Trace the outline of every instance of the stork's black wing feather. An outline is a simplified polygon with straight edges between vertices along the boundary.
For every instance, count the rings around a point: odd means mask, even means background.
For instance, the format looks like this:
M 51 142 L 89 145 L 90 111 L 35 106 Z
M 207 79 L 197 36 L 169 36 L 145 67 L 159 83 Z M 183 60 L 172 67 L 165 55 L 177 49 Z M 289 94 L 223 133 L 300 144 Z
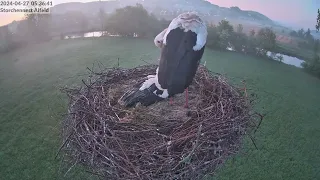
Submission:
M 197 34 L 191 31 L 186 32 L 185 33 L 183 29 L 178 28 L 171 30 L 167 36 L 166 45 L 162 48 L 158 75 L 159 83 L 162 88 L 167 89 L 170 96 L 176 94 L 181 93 L 191 84 L 197 70 L 199 64 L 204 52 L 204 47 L 198 51 L 194 51 L 192 47 L 196 45 L 197 38 Z
M 126 107 L 130 107 L 135 106 L 139 101 L 142 105 L 147 106 L 163 100 L 163 98 L 161 98 L 155 94 L 157 94 L 162 93 L 161 90 L 158 90 L 154 83 L 150 87 L 145 89 L 141 91 L 137 88 L 135 88 L 129 91 L 122 96 L 119 101 L 120 104 L 126 106 Z M 153 92 L 155 91 L 158 93 L 154 94 Z

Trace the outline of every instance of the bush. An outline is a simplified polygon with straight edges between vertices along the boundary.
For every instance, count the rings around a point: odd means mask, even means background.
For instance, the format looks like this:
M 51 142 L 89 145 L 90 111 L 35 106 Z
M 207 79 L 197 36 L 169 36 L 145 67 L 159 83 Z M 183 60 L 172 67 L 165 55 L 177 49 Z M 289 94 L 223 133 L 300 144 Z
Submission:
M 136 35 L 139 37 L 155 36 L 170 24 L 163 20 L 159 20 L 153 15 L 148 13 L 140 3 L 135 6 L 127 6 L 123 8 L 117 9 L 115 13 L 114 13 L 108 18 L 106 28 L 107 31 L 113 33 L 118 34 L 122 36 L 133 37 Z
M 306 62 L 302 63 L 302 65 L 307 72 L 316 76 L 320 78 L 320 57 L 318 55 L 314 55 L 314 57 L 312 61 L 308 62 Z
M 220 41 L 224 41 L 223 40 L 220 33 L 219 32 L 217 27 L 213 25 L 209 25 L 208 28 L 207 47 L 208 46 L 210 48 L 221 50 L 225 50 L 227 46 L 223 46 L 223 43 Z
M 246 34 L 239 32 L 237 32 L 233 34 L 233 36 L 232 41 L 231 41 L 234 47 L 235 51 L 240 52 L 245 52 L 246 48 L 244 47 L 248 46 L 248 36 L 246 36 Z
M 269 28 L 263 28 L 259 30 L 257 35 L 258 43 L 258 47 L 262 49 L 271 51 L 275 49 L 276 45 L 276 34 Z
M 224 20 L 223 20 L 219 22 L 217 28 L 220 40 L 218 41 L 219 43 L 220 48 L 225 49 L 228 47 L 229 47 L 230 42 L 231 42 L 234 35 L 234 30 L 233 26 L 230 25 L 228 21 Z
M 218 26 L 211 24 L 208 25 L 208 31 L 207 46 L 214 49 L 224 50 L 232 44 L 233 46 L 233 43 L 231 43 L 234 37 L 234 30 L 232 26 L 230 25 L 228 21 L 223 20 L 219 22 Z
M 283 60 L 283 56 L 280 54 L 274 53 L 276 52 L 271 52 L 269 56 L 268 54 L 268 58 L 276 61 L 282 62 Z
M 243 32 L 243 27 L 240 23 L 237 27 L 235 32 L 233 26 L 232 27 L 227 20 L 223 20 L 218 23 L 217 27 L 216 25 L 210 24 L 208 26 L 208 30 L 207 47 L 220 50 L 226 50 L 227 47 L 231 46 L 234 51 L 246 54 L 257 56 L 267 57 L 267 51 L 274 51 L 276 48 L 276 36 L 274 32 L 270 28 L 266 28 L 260 29 L 258 33 L 253 30 L 250 31 L 249 36 Z M 280 60 L 284 58 L 276 57 Z

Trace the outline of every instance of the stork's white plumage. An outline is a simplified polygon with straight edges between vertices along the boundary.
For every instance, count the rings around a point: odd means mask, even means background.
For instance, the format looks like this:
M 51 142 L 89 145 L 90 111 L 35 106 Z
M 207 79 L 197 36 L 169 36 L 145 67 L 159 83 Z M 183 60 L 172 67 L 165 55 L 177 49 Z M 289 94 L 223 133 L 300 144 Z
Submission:
M 149 75 L 147 80 L 143 83 L 139 89 L 131 91 L 123 96 L 120 100 L 126 106 L 131 106 L 139 102 L 144 105 L 149 105 L 180 93 L 183 93 L 191 83 L 194 77 L 204 52 L 207 36 L 207 28 L 203 20 L 194 12 L 180 14 L 180 15 L 172 20 L 168 28 L 165 29 L 155 37 L 154 42 L 157 47 L 161 49 L 161 56 L 159 66 L 156 71 L 156 75 Z
M 197 40 L 195 46 L 194 44 L 193 50 L 197 51 L 204 47 L 206 43 L 208 33 L 207 32 L 207 28 L 204 22 L 198 15 L 195 11 L 190 13 L 184 13 L 179 15 L 179 16 L 172 20 L 169 26 L 166 30 L 163 37 L 163 44 L 166 45 L 167 37 L 171 30 L 178 28 L 182 28 L 185 32 L 191 31 L 197 34 Z M 159 35 L 163 33 L 162 31 Z

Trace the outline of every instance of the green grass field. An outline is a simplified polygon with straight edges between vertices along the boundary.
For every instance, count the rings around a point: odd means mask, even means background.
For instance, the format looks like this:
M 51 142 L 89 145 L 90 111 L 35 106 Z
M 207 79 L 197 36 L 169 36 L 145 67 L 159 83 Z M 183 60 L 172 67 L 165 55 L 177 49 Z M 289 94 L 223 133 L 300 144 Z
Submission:
M 66 112 L 66 97 L 57 89 L 61 86 L 66 85 L 81 84 L 81 78 L 85 78 L 86 67 L 92 67 L 93 63 L 100 62 L 107 66 L 115 66 L 119 57 L 121 66 L 130 67 L 146 62 L 155 62 L 159 55 L 159 51 L 153 44 L 153 40 L 147 40 L 116 38 L 90 38 L 76 40 L 54 41 L 49 43 L 33 46 L 0 56 L 0 179 L 8 180 L 37 179 L 59 179 L 59 161 L 54 159 L 56 153 L 60 145 L 60 129 L 61 115 Z M 255 149 L 251 142 L 247 139 L 243 152 L 231 159 L 217 171 L 217 175 L 214 179 L 249 179 L 256 180 L 285 179 L 291 180 L 312 179 L 320 179 L 319 165 L 320 161 L 320 95 L 320 80 L 308 75 L 297 68 L 276 62 L 246 56 L 238 54 L 206 50 L 203 60 L 207 60 L 207 66 L 213 71 L 225 74 L 235 83 L 239 83 L 242 79 L 246 80 L 250 89 L 259 95 L 260 99 L 257 109 L 268 113 L 256 135 L 256 143 L 259 149 Z M 87 175 L 81 171 L 71 171 L 66 179 L 88 179 Z

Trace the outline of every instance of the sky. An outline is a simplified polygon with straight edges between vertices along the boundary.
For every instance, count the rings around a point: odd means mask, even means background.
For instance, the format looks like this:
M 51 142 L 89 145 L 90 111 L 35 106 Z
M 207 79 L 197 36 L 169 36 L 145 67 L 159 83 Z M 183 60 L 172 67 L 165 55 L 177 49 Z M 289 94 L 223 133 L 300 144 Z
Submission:
M 309 28 L 314 29 L 315 23 L 316 23 L 317 9 L 320 8 L 320 0 L 207 0 L 215 4 L 224 7 L 228 7 L 237 6 L 243 10 L 251 10 L 259 12 L 267 16 L 273 20 L 283 23 L 287 25 L 304 28 Z M 10 23 L 14 20 L 20 20 L 23 16 L 22 14 L 6 13 L 0 13 L 0 26 Z M 53 0 L 54 4 L 58 4 L 68 2 L 89 2 L 93 0 Z
M 224 7 L 228 7 L 237 6 L 243 10 L 253 10 L 261 13 L 265 15 L 273 20 L 282 22 L 283 23 L 291 24 L 296 26 L 300 26 L 304 28 L 309 28 L 314 29 L 316 21 L 317 13 L 317 9 L 320 8 L 320 0 L 208 0 L 212 3 Z

